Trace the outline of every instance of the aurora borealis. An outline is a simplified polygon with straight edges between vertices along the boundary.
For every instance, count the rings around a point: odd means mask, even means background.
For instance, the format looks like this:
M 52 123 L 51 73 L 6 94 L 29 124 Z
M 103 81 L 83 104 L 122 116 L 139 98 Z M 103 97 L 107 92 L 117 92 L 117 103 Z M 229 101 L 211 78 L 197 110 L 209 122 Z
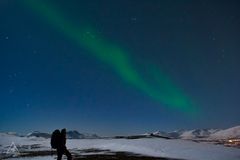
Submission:
M 222 126 L 236 125 L 239 99 L 235 98 L 237 91 L 238 70 L 239 48 L 236 44 L 237 40 L 238 23 L 228 17 L 238 17 L 239 13 L 233 8 L 229 14 L 229 8 L 236 6 L 234 2 L 227 4 L 223 3 L 219 6 L 213 3 L 204 2 L 169 2 L 147 1 L 143 2 L 129 1 L 117 1 L 116 3 L 108 1 L 73 1 L 67 2 L 25 0 L 21 2 L 5 1 L 1 4 L 2 11 L 7 17 L 1 16 L 3 20 L 2 33 L 2 41 L 8 45 L 2 45 L 3 69 L 6 78 L 2 80 L 3 90 L 1 94 L 6 98 L 0 103 L 5 113 L 13 110 L 13 116 L 2 115 L 1 125 L 4 125 L 3 130 L 11 130 L 19 123 L 28 126 L 24 131 L 40 126 L 43 130 L 49 130 L 57 126 L 97 132 L 105 134 L 140 132 L 157 129 L 161 127 L 168 129 L 180 127 L 190 128 L 195 126 L 218 127 L 222 115 L 228 112 L 229 107 L 237 112 L 227 114 L 229 121 Z M 223 16 L 228 20 L 225 25 L 221 25 Z M 219 27 L 214 29 L 213 20 L 214 18 Z M 207 124 L 205 117 L 211 117 L 211 123 Z M 49 127 L 41 125 L 50 120 Z M 38 117 L 32 123 L 28 121 L 34 117 Z M 120 9 L 127 8 L 123 11 L 117 9 L 119 4 Z M 204 10 L 211 13 L 210 18 Z M 20 41 L 21 37 L 25 37 L 26 40 Z M 12 61 L 11 57 L 18 57 Z M 200 18 L 207 19 L 201 22 Z M 9 32 L 13 36 L 8 36 Z M 58 123 L 57 119 L 61 119 Z
M 162 73 L 158 71 L 157 75 L 159 82 L 155 87 L 143 80 L 143 79 L 139 74 L 137 70 L 133 68 L 127 52 L 125 52 L 119 47 L 108 42 L 95 34 L 94 29 L 83 29 L 80 27 L 75 26 L 60 14 L 52 7 L 52 8 L 47 4 L 42 3 L 39 1 L 27 0 L 24 2 L 34 10 L 38 11 L 40 15 L 41 15 L 48 20 L 48 22 L 57 28 L 69 37 L 76 41 L 79 45 L 87 48 L 94 57 L 104 62 L 114 69 L 123 80 L 139 89 L 139 90 L 144 92 L 151 97 L 156 100 L 160 103 L 168 105 L 170 107 L 178 108 L 186 112 L 193 112 L 194 108 L 188 99 L 179 91 L 176 88 Z

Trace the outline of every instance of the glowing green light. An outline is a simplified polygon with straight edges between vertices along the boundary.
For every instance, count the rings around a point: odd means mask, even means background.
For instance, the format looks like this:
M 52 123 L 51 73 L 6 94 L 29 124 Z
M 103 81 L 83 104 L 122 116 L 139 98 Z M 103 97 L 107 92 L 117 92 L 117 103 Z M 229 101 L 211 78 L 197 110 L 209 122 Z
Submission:
M 160 71 L 153 68 L 149 70 L 151 71 L 156 82 L 157 86 L 154 85 L 145 81 L 131 63 L 128 53 L 121 48 L 109 42 L 100 36 L 95 33 L 93 29 L 90 28 L 78 27 L 75 25 L 61 14 L 52 6 L 41 1 L 35 0 L 25 0 L 24 3 L 38 13 L 53 26 L 57 28 L 60 32 L 64 34 L 68 37 L 72 39 L 79 45 L 89 50 L 89 54 L 107 64 L 126 82 L 130 84 L 139 90 L 143 92 L 153 99 L 166 106 L 179 109 L 188 113 L 195 113 L 196 109 L 189 98 L 168 79 L 167 76 L 160 72 Z

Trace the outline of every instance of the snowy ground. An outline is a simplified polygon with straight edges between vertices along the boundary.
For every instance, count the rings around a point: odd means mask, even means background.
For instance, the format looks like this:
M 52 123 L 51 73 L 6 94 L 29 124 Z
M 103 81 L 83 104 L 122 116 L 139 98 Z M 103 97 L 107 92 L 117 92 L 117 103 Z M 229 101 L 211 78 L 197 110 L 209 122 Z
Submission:
M 227 147 L 221 145 L 217 145 L 204 143 L 198 143 L 190 141 L 184 140 L 169 140 L 158 138 L 145 138 L 141 139 L 83 139 L 67 140 L 67 146 L 73 154 L 77 155 L 96 154 L 107 155 L 115 152 L 122 152 L 131 153 L 154 157 L 162 157 L 178 159 L 201 160 L 240 160 L 240 149 Z M 50 140 L 48 139 L 32 137 L 32 138 L 23 137 L 19 137 L 12 135 L 2 134 L 1 132 L 0 137 L 0 152 L 3 159 L 4 153 L 8 150 L 10 145 L 14 142 L 19 150 L 20 153 L 34 152 L 35 154 L 39 152 L 46 153 L 50 151 Z M 48 156 L 37 157 L 23 158 L 25 160 L 30 159 L 37 160 L 54 159 L 54 157 L 48 155 Z M 23 159 L 21 158 L 17 158 L 18 160 Z M 85 152 L 90 150 L 92 152 Z

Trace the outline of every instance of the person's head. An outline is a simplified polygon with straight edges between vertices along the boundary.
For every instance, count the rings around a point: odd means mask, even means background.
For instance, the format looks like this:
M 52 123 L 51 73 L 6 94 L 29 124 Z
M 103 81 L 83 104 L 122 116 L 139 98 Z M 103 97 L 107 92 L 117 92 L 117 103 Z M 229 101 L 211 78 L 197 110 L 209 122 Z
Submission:
M 61 130 L 61 134 L 64 135 L 66 135 L 66 129 L 65 128 Z

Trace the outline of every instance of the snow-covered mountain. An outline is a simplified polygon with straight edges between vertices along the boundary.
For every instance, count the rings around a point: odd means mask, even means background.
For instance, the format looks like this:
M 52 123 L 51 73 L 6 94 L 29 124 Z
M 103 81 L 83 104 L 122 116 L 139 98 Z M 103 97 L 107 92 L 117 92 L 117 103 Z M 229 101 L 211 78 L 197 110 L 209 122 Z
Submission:
M 100 138 L 99 136 L 95 134 L 83 133 L 79 133 L 78 131 L 74 130 L 72 131 L 67 131 L 67 138 L 70 139 L 91 139 Z M 51 134 L 37 131 L 33 131 L 35 132 L 31 132 L 26 135 L 26 137 L 38 137 L 47 138 L 51 138 Z
M 168 137 L 170 135 L 166 132 L 160 131 L 155 131 L 157 132 L 153 132 L 151 135 L 155 136 L 159 136 Z
M 136 135 L 122 136 L 116 136 L 110 138 L 130 139 L 151 138 L 155 138 L 176 139 L 186 139 L 191 140 L 202 139 L 217 140 L 221 140 L 233 138 L 240 138 L 240 126 L 236 126 L 236 127 L 229 128 L 224 130 L 216 129 L 205 129 L 185 130 L 178 130 L 171 132 L 167 132 L 159 131 L 148 133 Z M 69 131 L 67 131 L 67 138 L 70 139 L 93 139 L 102 138 L 97 135 L 98 134 L 81 133 L 75 130 Z M 30 137 L 35 137 L 50 138 L 52 134 L 36 131 L 35 131 L 26 135 L 25 137 L 29 138 Z M 24 136 L 18 135 L 19 134 L 13 132 L 5 133 L 5 134 L 13 136 L 22 137 Z
M 221 130 L 210 135 L 209 138 L 214 139 L 223 139 L 236 138 L 240 138 L 240 126 L 235 126 L 237 127 L 228 128 L 230 129 Z
M 180 138 L 180 136 L 186 131 L 184 130 L 175 130 L 177 131 L 168 132 L 168 136 L 171 138 L 175 138 L 176 139 Z
M 97 135 L 95 134 L 83 133 L 85 134 L 81 133 L 77 132 L 79 131 L 74 130 L 72 131 L 67 131 L 67 138 L 70 139 L 92 139 L 101 138 Z
M 210 135 L 215 133 L 219 131 L 218 129 L 194 129 L 196 130 L 191 130 L 183 132 L 181 133 L 183 134 L 180 134 L 179 138 L 184 139 L 191 139 L 202 138 L 206 138 L 210 136 Z
M 37 137 L 50 138 L 51 136 L 51 134 L 47 133 L 45 133 L 37 131 L 34 131 L 29 133 L 25 136 L 28 137 Z
M 156 131 L 152 133 L 147 133 L 143 135 L 145 135 L 149 138 L 154 137 L 161 138 L 170 139 L 171 138 L 167 132 L 161 131 Z
M 202 138 L 216 140 L 221 140 L 233 138 L 240 138 L 240 126 L 236 126 L 234 127 L 222 130 L 218 129 L 199 129 L 187 131 L 183 132 L 179 137 L 179 138 L 184 139 L 197 139 Z
M 146 135 L 151 136 L 155 136 L 159 135 L 159 136 L 172 138 L 177 139 L 200 139 L 202 138 L 207 139 L 211 139 L 215 140 L 220 139 L 239 138 L 240 138 L 240 126 L 236 126 L 228 129 L 223 130 L 217 129 L 203 129 L 185 130 L 179 130 L 171 132 L 165 132 L 159 131 L 146 134 Z

